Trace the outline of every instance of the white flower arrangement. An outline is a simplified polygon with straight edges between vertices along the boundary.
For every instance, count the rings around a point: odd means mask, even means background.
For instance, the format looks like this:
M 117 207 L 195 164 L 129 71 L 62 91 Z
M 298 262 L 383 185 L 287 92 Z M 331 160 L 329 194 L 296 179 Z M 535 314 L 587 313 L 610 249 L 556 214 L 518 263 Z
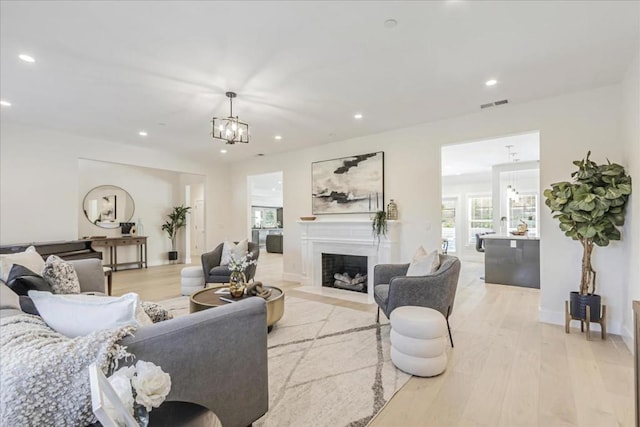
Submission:
M 251 265 L 256 264 L 257 260 L 252 259 L 252 252 L 247 252 L 244 256 L 240 258 L 236 258 L 235 254 L 231 254 L 229 263 L 228 267 L 230 271 L 243 272 Z
M 135 366 L 123 367 L 112 374 L 108 379 L 111 385 L 124 405 L 132 416 L 136 415 L 135 406 L 141 406 L 145 408 L 147 412 L 160 406 L 168 394 L 171 388 L 171 380 L 170 375 L 165 372 L 158 366 L 150 362 L 138 361 Z M 117 414 L 116 409 L 112 406 L 107 406 L 106 410 L 115 420 L 122 419 Z

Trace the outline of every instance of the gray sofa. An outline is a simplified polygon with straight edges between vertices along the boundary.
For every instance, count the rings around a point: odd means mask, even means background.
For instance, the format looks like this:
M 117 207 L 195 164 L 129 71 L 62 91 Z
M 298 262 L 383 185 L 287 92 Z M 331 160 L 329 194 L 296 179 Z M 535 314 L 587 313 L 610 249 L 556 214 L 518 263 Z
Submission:
M 137 359 L 155 363 L 171 375 L 172 387 L 166 401 L 181 401 L 197 403 L 212 410 L 226 427 L 248 426 L 268 411 L 267 339 L 266 330 L 266 304 L 262 298 L 251 298 L 233 304 L 203 311 L 141 328 L 121 342 Z M 104 278 L 100 260 L 89 259 L 73 261 L 83 292 L 104 292 Z M 2 282 L 0 300 L 0 318 L 22 313 L 18 296 Z

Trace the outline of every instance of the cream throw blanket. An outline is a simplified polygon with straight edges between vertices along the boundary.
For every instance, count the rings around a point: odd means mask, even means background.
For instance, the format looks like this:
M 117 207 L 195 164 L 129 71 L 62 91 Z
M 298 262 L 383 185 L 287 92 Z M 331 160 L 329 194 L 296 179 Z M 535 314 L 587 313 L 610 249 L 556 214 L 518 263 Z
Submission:
M 21 314 L 0 319 L 0 346 L 1 352 L 0 375 L 0 426 L 84 426 L 97 421 L 92 412 L 88 366 L 94 362 L 105 372 L 117 365 L 117 361 L 127 355 L 125 348 L 116 343 L 135 329 L 130 325 L 116 329 L 97 331 L 89 335 L 72 339 L 64 336 L 50 329 L 40 317 L 26 314 Z

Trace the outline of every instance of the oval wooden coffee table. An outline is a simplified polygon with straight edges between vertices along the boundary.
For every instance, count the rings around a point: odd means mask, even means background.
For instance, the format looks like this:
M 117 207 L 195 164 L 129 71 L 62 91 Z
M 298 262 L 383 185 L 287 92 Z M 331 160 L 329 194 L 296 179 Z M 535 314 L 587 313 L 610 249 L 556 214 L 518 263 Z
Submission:
M 224 305 L 233 304 L 233 302 L 225 301 L 219 298 L 221 297 L 235 301 L 240 301 L 251 297 L 245 295 L 241 298 L 233 298 L 228 294 L 216 294 L 217 291 L 227 286 L 217 286 L 200 290 L 191 295 L 190 300 L 190 313 Z M 284 292 L 279 288 L 271 286 L 262 286 L 266 289 L 270 289 L 273 293 L 266 299 L 267 315 L 267 327 L 270 332 L 273 325 L 283 317 L 284 311 Z

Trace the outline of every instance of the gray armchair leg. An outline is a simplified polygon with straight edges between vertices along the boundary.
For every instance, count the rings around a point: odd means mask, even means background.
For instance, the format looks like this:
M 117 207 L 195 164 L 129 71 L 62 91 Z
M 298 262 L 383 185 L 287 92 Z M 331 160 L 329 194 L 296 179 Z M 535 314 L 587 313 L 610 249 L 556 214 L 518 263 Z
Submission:
M 376 323 L 379 323 L 379 317 L 380 311 L 380 307 L 378 306 L 377 310 Z

